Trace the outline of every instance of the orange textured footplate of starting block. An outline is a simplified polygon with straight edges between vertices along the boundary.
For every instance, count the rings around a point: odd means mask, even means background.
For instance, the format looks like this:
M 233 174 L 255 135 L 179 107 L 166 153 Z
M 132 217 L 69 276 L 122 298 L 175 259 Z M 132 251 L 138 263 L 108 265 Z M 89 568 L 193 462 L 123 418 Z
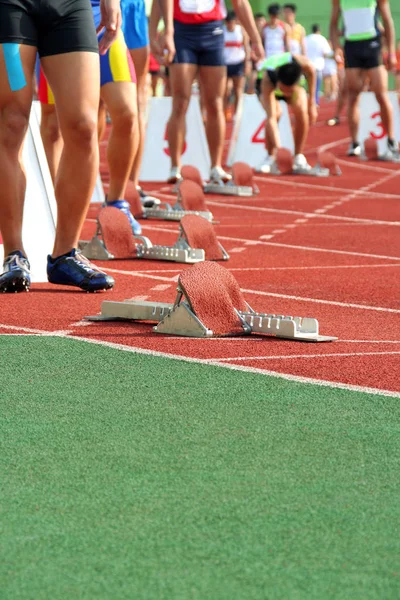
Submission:
M 136 247 L 131 226 L 128 217 L 119 209 L 112 207 L 106 207 L 101 209 L 98 219 L 104 244 L 108 251 L 113 255 L 115 259 L 128 258 L 133 258 L 137 256 Z
M 179 285 L 196 316 L 214 335 L 221 336 L 244 334 L 244 330 L 236 310 L 244 311 L 248 309 L 236 280 L 228 270 L 217 264 L 206 261 L 195 265 L 181 274 L 179 278 Z
M 365 140 L 364 145 L 364 151 L 365 155 L 368 160 L 375 160 L 375 161 L 379 159 L 378 150 L 378 146 L 377 141 L 372 138 L 369 138 Z
M 143 207 L 140 198 L 139 192 L 135 189 L 130 195 L 129 199 L 128 201 L 130 206 L 131 212 L 134 217 L 138 219 L 143 217 Z
M 186 165 L 181 168 L 181 173 L 183 180 L 188 180 L 186 179 L 193 181 L 203 188 L 203 181 L 199 170 L 195 167 L 191 165 Z
M 205 257 L 206 261 L 217 260 L 226 260 L 228 257 L 221 246 L 218 241 L 212 224 L 201 216 L 193 215 L 187 215 L 182 218 L 180 223 L 184 235 L 190 247 L 193 248 L 203 249 L 205 252 Z
M 279 148 L 276 155 L 276 164 L 279 171 L 282 175 L 292 174 L 293 170 L 293 156 L 290 150 L 285 148 Z
M 329 169 L 330 175 L 337 175 L 341 174 L 340 168 L 337 163 L 337 158 L 332 152 L 324 151 L 318 153 L 318 162 L 320 167 L 323 168 Z
M 253 171 L 251 167 L 247 163 L 241 162 L 235 162 L 232 166 L 232 175 L 234 184 L 238 186 L 245 186 L 253 188 L 254 187 L 253 182 Z
M 184 179 L 181 183 L 179 187 L 178 196 L 178 201 L 184 211 L 205 212 L 208 210 L 205 203 L 204 196 L 203 188 L 197 183 L 192 180 L 188 179 Z

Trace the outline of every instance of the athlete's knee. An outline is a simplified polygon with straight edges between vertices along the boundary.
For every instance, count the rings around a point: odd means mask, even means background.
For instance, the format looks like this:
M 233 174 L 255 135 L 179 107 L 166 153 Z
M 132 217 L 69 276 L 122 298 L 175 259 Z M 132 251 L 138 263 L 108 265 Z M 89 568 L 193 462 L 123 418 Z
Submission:
M 127 106 L 123 110 L 119 110 L 116 115 L 111 115 L 112 125 L 124 132 L 127 136 L 132 134 L 135 130 L 137 122 L 138 116 L 138 112 L 136 108 Z
M 48 142 L 52 143 L 56 143 L 61 137 L 61 133 L 56 112 L 54 115 L 48 116 L 42 115 L 41 128 L 41 134 Z
M 349 87 L 347 89 L 347 97 L 348 105 L 351 106 L 355 105 L 357 102 L 360 94 L 359 90 Z
M 218 96 L 219 97 L 205 99 L 204 106 L 207 112 L 208 117 L 209 116 L 216 116 L 222 113 L 223 113 L 223 98 Z
M 22 143 L 28 127 L 29 121 L 29 113 L 19 108 L 5 108 L 0 113 L 0 121 L 3 129 L 2 136 L 3 143 L 6 147 L 13 148 L 19 148 Z
M 94 115 L 93 118 L 90 116 L 83 115 L 79 116 L 73 117 L 66 123 L 64 134 L 64 138 L 66 142 L 69 140 L 79 144 L 80 146 L 91 147 L 92 145 L 97 143 L 97 120 Z
M 390 103 L 388 95 L 386 91 L 382 90 L 375 92 L 375 95 L 376 99 L 380 106 L 385 105 L 390 105 Z
M 183 95 L 175 95 L 173 99 L 173 112 L 175 116 L 180 117 L 185 116 L 189 106 L 190 98 Z

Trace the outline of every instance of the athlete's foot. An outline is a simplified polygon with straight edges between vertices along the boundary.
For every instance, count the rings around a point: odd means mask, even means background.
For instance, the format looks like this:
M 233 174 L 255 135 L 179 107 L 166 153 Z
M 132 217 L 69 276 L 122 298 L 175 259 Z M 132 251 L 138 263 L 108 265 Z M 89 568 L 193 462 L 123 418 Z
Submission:
M 327 123 L 328 126 L 336 126 L 340 124 L 340 118 L 336 116 L 328 120 Z
M 175 167 L 171 167 L 170 174 L 167 180 L 167 183 L 172 184 L 174 184 L 181 180 L 182 178 L 180 167 L 174 166 Z
M 305 172 L 310 171 L 312 167 L 308 164 L 306 157 L 302 154 L 298 154 L 294 156 L 293 167 L 293 171 L 298 172 Z
M 272 156 L 267 155 L 265 159 L 255 168 L 256 173 L 268 174 L 271 172 L 272 164 L 273 166 L 274 160 Z
M 93 265 L 87 258 L 82 255 L 74 248 L 71 252 L 55 258 L 48 256 L 47 270 L 48 280 L 51 283 L 76 287 L 88 292 L 104 291 L 113 288 L 115 282 L 113 278 Z
M 139 194 L 141 203 L 144 208 L 152 208 L 156 206 L 160 205 L 161 201 L 159 199 L 149 195 L 140 187 L 142 186 L 136 186 L 136 188 Z
M 222 181 L 223 183 L 227 183 L 228 182 L 232 179 L 231 175 L 224 171 L 224 169 L 220 166 L 216 166 L 211 169 L 210 174 L 210 182 L 219 183 Z
M 9 293 L 28 292 L 31 284 L 30 265 L 28 260 L 21 251 L 18 250 L 11 253 L 6 256 L 3 265 L 3 272 L 0 276 L 0 293 Z
M 399 146 L 397 142 L 394 140 L 388 140 L 387 144 L 387 148 L 384 153 L 384 154 L 379 157 L 382 160 L 389 161 L 398 162 L 400 158 L 399 150 Z
M 352 157 L 355 156 L 359 157 L 361 154 L 361 147 L 359 143 L 357 142 L 352 142 L 349 148 L 347 155 Z
M 133 235 L 141 235 L 142 231 L 141 225 L 139 223 L 133 216 L 131 212 L 129 203 L 125 200 L 117 200 L 111 201 L 105 200 L 105 207 L 113 207 L 118 209 L 122 211 L 128 218 L 132 229 Z

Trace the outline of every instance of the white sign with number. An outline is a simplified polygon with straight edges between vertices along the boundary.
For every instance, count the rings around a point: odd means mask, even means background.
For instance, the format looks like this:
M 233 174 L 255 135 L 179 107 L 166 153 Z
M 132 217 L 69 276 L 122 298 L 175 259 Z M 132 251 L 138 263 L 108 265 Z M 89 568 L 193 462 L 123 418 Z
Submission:
M 172 109 L 172 99 L 168 97 L 152 97 L 150 107 L 146 130 L 145 146 L 140 176 L 140 181 L 167 181 L 171 166 L 167 137 L 167 125 Z M 192 96 L 189 105 L 186 121 L 186 138 L 182 158 L 182 164 L 196 166 L 199 170 L 203 179 L 208 180 L 211 162 L 198 98 Z
M 387 145 L 387 133 L 383 125 L 379 105 L 373 92 L 362 92 L 360 100 L 360 122 L 358 138 L 362 146 L 366 139 L 371 138 L 377 141 L 378 151 L 381 155 L 385 152 Z M 389 96 L 393 111 L 395 131 L 395 139 L 400 142 L 400 114 L 398 98 L 396 92 L 389 92 Z
M 235 162 L 245 162 L 255 169 L 265 158 L 266 154 L 265 141 L 265 126 L 266 114 L 261 104 L 255 95 L 245 95 L 237 114 L 234 128 L 230 144 L 228 159 L 228 165 L 232 165 Z M 287 105 L 285 101 L 280 101 L 282 113 L 279 123 L 279 130 L 281 141 L 281 146 L 294 152 L 294 142 L 292 129 Z

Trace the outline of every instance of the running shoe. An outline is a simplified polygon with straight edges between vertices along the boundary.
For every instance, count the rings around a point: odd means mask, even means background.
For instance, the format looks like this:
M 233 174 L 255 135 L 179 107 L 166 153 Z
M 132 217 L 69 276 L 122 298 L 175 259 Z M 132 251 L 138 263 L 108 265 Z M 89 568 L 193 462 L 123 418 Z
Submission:
M 273 166 L 274 160 L 272 156 L 267 155 L 265 159 L 255 168 L 256 173 L 268 174 L 271 172 L 272 164 Z
M 181 180 L 182 178 L 180 170 L 180 167 L 174 166 L 176 167 L 171 167 L 170 174 L 167 180 L 167 183 L 174 184 Z
M 308 164 L 306 157 L 302 154 L 298 154 L 294 156 L 293 167 L 293 171 L 304 172 L 310 171 L 312 167 Z
M 226 172 L 225 172 L 223 168 L 219 166 L 216 166 L 211 169 L 210 176 L 210 182 L 214 182 L 219 183 L 221 180 L 224 184 L 228 182 L 232 179 L 231 175 Z
M 128 218 L 132 229 L 133 235 L 141 235 L 142 229 L 140 224 L 133 216 L 131 212 L 129 203 L 125 200 L 119 200 L 111 201 L 105 200 L 105 207 L 114 207 L 122 211 Z
M 136 188 L 139 194 L 141 203 L 144 208 L 152 208 L 161 204 L 160 200 L 159 199 L 149 195 L 140 187 L 142 186 L 136 186 Z
M 21 251 L 14 251 L 6 256 L 3 265 L 3 272 L 0 276 L 0 293 L 9 293 L 28 292 L 31 284 L 30 265 L 28 260 Z
M 347 155 L 350 156 L 355 156 L 359 157 L 361 154 L 361 147 L 359 143 L 357 142 L 352 142 L 349 148 Z
M 400 156 L 398 143 L 394 141 L 390 141 L 388 140 L 387 144 L 387 148 L 383 154 L 379 157 L 381 161 L 382 160 L 390 162 L 399 162 L 400 160 Z
M 327 125 L 330 126 L 335 126 L 340 125 L 340 118 L 338 117 L 333 117 L 327 121 Z
M 47 274 L 49 283 L 77 287 L 88 292 L 104 291 L 113 288 L 115 282 L 113 278 L 99 269 L 75 249 L 69 253 L 53 259 L 49 254 L 47 265 Z

